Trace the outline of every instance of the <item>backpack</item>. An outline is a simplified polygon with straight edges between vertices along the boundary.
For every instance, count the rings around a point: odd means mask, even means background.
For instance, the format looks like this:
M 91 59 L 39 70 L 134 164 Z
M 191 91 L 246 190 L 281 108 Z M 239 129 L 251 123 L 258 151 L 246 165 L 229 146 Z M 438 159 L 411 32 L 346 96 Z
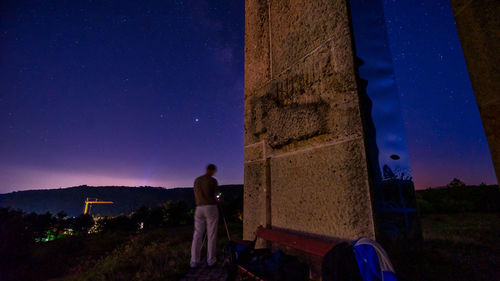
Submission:
M 361 276 L 363 281 L 397 281 L 394 270 L 386 252 L 383 249 L 377 242 L 367 238 L 361 238 L 353 242 L 354 251 Z
M 223 249 L 223 266 L 226 270 L 228 274 L 227 280 L 235 280 L 237 273 L 237 264 L 246 264 L 249 260 L 254 246 L 253 246 L 255 242 L 250 244 L 246 244 L 238 243 L 234 241 L 229 241 L 227 245 Z
M 243 244 L 231 241 L 223 248 L 223 253 L 224 259 L 223 264 L 229 274 L 227 280 L 234 280 L 237 275 L 237 266 L 242 265 L 253 274 L 267 280 L 288 281 L 304 281 L 309 280 L 309 267 L 294 256 L 288 255 L 278 250 L 273 252 L 269 248 L 259 249 L 254 249 L 254 243 L 247 244 Z
M 354 251 L 354 247 L 350 244 L 345 242 L 343 242 L 336 245 L 323 257 L 322 266 L 322 281 L 363 281 L 359 271 L 357 262 Z

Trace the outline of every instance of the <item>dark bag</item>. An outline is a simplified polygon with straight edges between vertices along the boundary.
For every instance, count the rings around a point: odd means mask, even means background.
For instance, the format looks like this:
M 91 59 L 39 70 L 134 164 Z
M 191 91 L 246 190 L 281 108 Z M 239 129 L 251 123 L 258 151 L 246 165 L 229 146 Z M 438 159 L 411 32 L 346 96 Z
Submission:
M 324 256 L 322 264 L 322 281 L 362 281 L 355 255 L 353 246 L 348 243 L 345 242 L 338 244 L 334 247 Z
M 223 266 L 226 270 L 227 274 L 227 277 L 226 281 L 230 281 L 235 280 L 237 273 L 237 259 L 236 246 L 234 242 L 230 241 L 223 249 Z
M 275 276 L 274 280 L 281 281 L 305 281 L 309 280 L 309 266 L 305 263 L 301 262 L 298 258 L 294 256 L 288 255 L 282 252 L 277 252 L 279 253 L 278 264 L 278 270 Z
M 272 265 L 274 264 L 272 254 L 270 250 L 266 248 L 261 249 L 253 249 L 249 254 L 247 263 L 241 263 L 246 269 L 257 276 L 264 279 L 272 279 L 273 273 Z
M 302 262 L 297 258 L 279 251 L 272 252 L 268 249 L 260 249 L 253 252 L 250 262 L 246 267 L 254 274 L 266 280 L 285 281 L 305 281 L 309 280 L 309 269 L 308 265 Z
M 254 251 L 254 243 L 240 243 L 233 241 L 229 241 L 227 245 L 223 249 L 223 265 L 229 264 L 247 264 L 251 256 Z
M 253 251 L 254 243 L 246 244 L 238 243 L 234 241 L 229 241 L 227 245 L 223 249 L 223 265 L 226 270 L 228 274 L 228 278 L 225 280 L 235 280 L 237 273 L 237 264 L 247 264 L 250 259 L 251 255 Z
M 235 280 L 237 273 L 237 266 L 242 265 L 252 273 L 259 277 L 267 280 L 288 281 L 304 281 L 309 280 L 309 267 L 300 261 L 296 257 L 288 255 L 280 251 L 271 252 L 269 248 L 258 249 L 254 249 L 255 242 L 244 244 L 231 241 L 223 248 L 224 265 L 228 274 L 227 280 Z

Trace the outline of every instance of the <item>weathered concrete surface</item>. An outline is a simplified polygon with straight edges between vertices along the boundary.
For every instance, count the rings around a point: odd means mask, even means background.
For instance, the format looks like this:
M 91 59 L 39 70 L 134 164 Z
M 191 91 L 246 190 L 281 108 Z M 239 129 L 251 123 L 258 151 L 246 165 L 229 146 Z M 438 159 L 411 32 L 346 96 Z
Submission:
M 245 237 L 249 240 L 253 240 L 256 228 L 261 225 L 266 226 L 269 221 L 266 201 L 268 196 L 266 188 L 266 160 L 260 160 L 262 161 L 247 162 L 244 167 L 245 171 L 244 180 L 245 185 L 244 192 L 244 210 L 243 217 L 251 219 L 245 219 Z
M 254 0 L 250 1 L 245 1 L 245 87 L 245 95 L 250 93 L 260 86 L 268 82 L 271 78 L 270 60 L 269 23 L 269 17 L 267 0 Z
M 500 49 L 500 6 L 498 0 L 450 0 L 453 11 L 459 36 L 464 54 L 470 78 L 480 113 L 496 172 L 497 180 L 500 178 L 500 57 L 498 53 Z
M 354 239 L 360 236 L 375 237 L 375 230 L 363 128 L 355 73 L 348 13 L 345 0 L 326 0 L 310 1 L 288 0 L 274 1 L 246 0 L 245 46 L 245 156 L 244 239 L 253 239 L 255 230 L 258 225 L 277 227 L 326 236 Z
M 374 230 L 370 218 L 372 214 L 370 200 L 367 200 L 365 187 L 368 183 L 366 171 L 360 167 L 360 163 L 364 162 L 363 147 L 363 140 L 358 139 L 348 141 L 329 144 L 310 150 L 304 150 L 275 157 L 271 159 L 271 185 L 272 189 L 271 200 L 273 205 L 272 212 L 272 226 L 327 236 L 354 238 L 369 234 Z M 308 167 L 303 167 L 306 162 Z
M 348 23 L 347 10 L 345 1 L 320 0 L 312 1 L 291 0 L 289 1 L 270 1 L 270 16 L 271 26 L 270 30 L 271 38 L 272 66 L 273 76 L 278 74 L 290 67 L 297 61 L 301 59 L 334 36 L 338 36 L 336 28 L 348 27 Z

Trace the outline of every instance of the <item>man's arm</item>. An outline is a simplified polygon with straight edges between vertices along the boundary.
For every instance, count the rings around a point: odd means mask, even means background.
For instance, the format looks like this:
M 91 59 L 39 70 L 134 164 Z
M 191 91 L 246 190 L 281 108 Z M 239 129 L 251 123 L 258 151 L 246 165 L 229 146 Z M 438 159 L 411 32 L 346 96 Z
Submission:
M 219 193 L 218 183 L 216 179 L 214 179 L 214 196 L 217 202 L 218 201 L 219 201 L 217 197 L 217 196 Z

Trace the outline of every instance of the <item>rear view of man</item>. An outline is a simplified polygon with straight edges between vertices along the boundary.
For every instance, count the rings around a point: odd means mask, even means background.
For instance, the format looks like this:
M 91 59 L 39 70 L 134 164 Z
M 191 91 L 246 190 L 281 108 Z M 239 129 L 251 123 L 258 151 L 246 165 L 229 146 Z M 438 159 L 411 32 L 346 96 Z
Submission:
M 202 245 L 203 245 L 203 236 L 206 229 L 208 239 L 207 254 L 207 263 L 210 267 L 215 265 L 216 261 L 216 241 L 218 221 L 219 215 L 217 205 L 217 180 L 212 176 L 216 173 L 217 167 L 213 164 L 209 164 L 206 169 L 206 173 L 195 180 L 194 185 L 194 191 L 196 206 L 194 218 L 195 227 L 192 244 L 190 265 L 194 268 L 201 264 L 200 258 Z

